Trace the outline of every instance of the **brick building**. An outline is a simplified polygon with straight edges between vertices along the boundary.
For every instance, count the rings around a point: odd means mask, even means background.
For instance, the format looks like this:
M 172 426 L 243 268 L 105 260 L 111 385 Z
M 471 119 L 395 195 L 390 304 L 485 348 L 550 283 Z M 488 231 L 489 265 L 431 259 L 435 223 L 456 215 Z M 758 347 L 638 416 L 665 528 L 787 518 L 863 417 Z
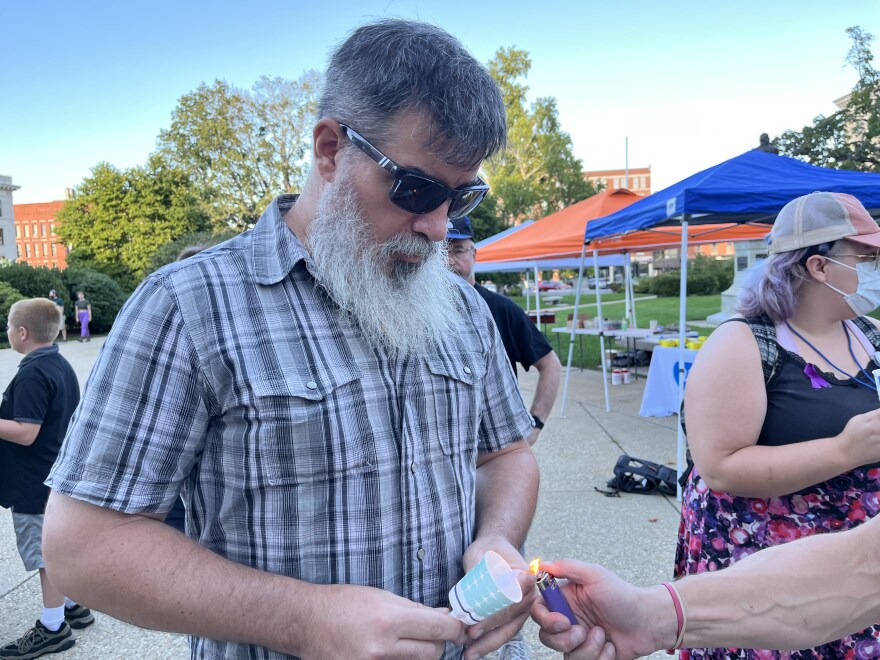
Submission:
M 17 248 L 17 259 L 35 267 L 56 267 L 63 270 L 66 266 L 67 247 L 60 242 L 55 232 L 57 214 L 64 204 L 64 200 L 42 203 L 14 204 L 15 241 Z
M 637 194 L 646 196 L 651 194 L 651 166 L 638 168 L 622 169 L 601 170 L 584 172 L 584 178 L 596 184 L 603 184 L 606 190 L 625 188 Z

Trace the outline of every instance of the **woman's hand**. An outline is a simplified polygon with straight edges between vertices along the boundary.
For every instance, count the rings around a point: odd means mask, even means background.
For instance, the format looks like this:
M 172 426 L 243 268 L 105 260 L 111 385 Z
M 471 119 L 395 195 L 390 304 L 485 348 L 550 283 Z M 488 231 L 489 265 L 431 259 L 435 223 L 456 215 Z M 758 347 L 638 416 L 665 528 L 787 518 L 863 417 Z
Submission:
M 872 463 L 880 462 L 880 409 L 853 416 L 838 437 L 848 458 L 848 463 L 853 467 Z

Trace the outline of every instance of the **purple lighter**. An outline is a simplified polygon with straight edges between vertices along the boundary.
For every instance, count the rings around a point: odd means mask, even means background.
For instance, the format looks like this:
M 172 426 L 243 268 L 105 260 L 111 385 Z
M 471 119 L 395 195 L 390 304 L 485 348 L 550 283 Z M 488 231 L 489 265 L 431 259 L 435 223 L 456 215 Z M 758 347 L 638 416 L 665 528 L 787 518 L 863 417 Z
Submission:
M 536 575 L 536 584 L 549 610 L 553 612 L 560 613 L 566 616 L 572 625 L 577 625 L 578 623 L 567 602 L 555 578 L 545 571 L 539 571 Z

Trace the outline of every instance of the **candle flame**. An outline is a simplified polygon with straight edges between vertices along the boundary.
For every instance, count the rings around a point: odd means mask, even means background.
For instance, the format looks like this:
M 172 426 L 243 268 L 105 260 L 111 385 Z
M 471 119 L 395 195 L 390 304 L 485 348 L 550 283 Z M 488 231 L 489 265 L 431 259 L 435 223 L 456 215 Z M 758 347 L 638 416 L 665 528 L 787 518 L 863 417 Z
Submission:
M 540 558 L 536 558 L 531 562 L 530 563 L 530 572 L 534 574 L 537 574 L 540 570 Z

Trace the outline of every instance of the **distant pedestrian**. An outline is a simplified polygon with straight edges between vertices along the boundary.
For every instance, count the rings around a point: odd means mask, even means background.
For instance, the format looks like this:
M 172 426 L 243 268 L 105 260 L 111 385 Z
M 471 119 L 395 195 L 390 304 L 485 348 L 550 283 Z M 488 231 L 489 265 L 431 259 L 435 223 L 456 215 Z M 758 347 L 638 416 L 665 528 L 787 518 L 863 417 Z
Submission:
M 92 310 L 90 302 L 86 299 L 83 291 L 77 291 L 77 299 L 74 304 L 76 309 L 76 313 L 77 319 L 81 327 L 81 336 L 78 341 L 82 342 L 86 341 L 90 341 L 90 337 L 89 324 L 92 319 Z
M 72 414 L 79 401 L 79 386 L 75 372 L 54 343 L 58 329 L 58 309 L 53 302 L 44 298 L 17 301 L 10 309 L 7 330 L 9 342 L 14 350 L 24 355 L 17 372 L 4 393 L 0 407 L 0 505 L 11 509 L 18 549 L 26 571 L 39 571 L 43 602 L 42 614 L 36 624 L 19 639 L 0 648 L 0 658 L 36 658 L 44 654 L 62 651 L 73 646 L 76 640 L 71 628 L 83 628 L 94 623 L 94 617 L 89 610 L 64 597 L 47 576 L 42 555 L 43 514 L 50 490 L 44 483 L 58 454 Z
M 49 297 L 58 307 L 60 319 L 59 332 L 61 333 L 63 341 L 67 343 L 66 322 L 66 318 L 63 298 L 57 295 L 57 291 L 53 288 L 49 293 Z

